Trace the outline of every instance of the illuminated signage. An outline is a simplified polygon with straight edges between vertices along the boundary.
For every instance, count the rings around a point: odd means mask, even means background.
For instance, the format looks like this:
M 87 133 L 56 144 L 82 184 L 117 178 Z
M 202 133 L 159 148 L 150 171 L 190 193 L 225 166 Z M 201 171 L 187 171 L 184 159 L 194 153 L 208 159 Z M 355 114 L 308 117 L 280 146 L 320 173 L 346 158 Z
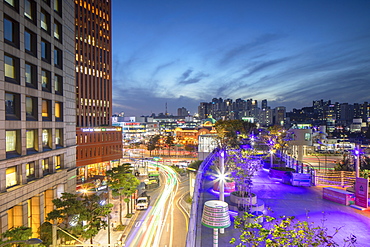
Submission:
M 85 132 L 95 132 L 110 131 L 117 131 L 121 132 L 122 129 L 119 127 L 115 128 L 82 128 L 82 131 Z

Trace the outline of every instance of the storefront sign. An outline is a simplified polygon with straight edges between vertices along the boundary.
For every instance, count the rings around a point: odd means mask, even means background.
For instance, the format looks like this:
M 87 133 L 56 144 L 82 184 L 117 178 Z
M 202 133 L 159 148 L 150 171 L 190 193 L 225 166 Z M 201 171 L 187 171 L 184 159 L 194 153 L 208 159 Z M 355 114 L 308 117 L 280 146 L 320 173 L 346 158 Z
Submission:
M 361 207 L 367 208 L 368 206 L 368 179 L 362 178 L 356 178 L 355 189 L 355 204 Z

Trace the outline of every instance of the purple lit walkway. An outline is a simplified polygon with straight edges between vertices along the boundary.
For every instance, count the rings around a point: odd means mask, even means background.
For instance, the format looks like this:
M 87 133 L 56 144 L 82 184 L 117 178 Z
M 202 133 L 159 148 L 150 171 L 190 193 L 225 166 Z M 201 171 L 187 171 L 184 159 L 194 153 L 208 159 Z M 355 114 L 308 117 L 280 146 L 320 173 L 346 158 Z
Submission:
M 295 216 L 300 220 L 304 220 L 322 225 L 322 220 L 325 220 L 325 225 L 331 234 L 335 231 L 334 227 L 342 227 L 338 234 L 335 236 L 335 240 L 343 247 L 342 240 L 352 234 L 357 237 L 356 245 L 361 247 L 370 246 L 370 211 L 360 211 L 350 207 L 322 199 L 322 187 L 297 187 L 286 185 L 268 178 L 267 171 L 262 170 L 255 176 L 252 191 L 256 193 L 257 197 L 265 202 L 266 207 L 268 207 L 273 211 L 267 211 L 268 215 L 279 217 L 280 215 Z M 204 181 L 200 199 L 201 207 L 198 207 L 198 227 L 201 228 L 196 238 L 196 246 L 207 247 L 211 247 L 213 234 L 212 229 L 204 227 L 201 223 L 202 210 L 205 201 L 218 199 L 218 195 L 214 195 L 208 192 L 214 183 L 210 180 Z M 239 232 L 231 226 L 225 230 L 225 234 L 219 234 L 219 247 L 230 246 L 229 241 L 233 236 L 237 238 Z M 225 201 L 228 201 L 228 197 L 225 197 Z

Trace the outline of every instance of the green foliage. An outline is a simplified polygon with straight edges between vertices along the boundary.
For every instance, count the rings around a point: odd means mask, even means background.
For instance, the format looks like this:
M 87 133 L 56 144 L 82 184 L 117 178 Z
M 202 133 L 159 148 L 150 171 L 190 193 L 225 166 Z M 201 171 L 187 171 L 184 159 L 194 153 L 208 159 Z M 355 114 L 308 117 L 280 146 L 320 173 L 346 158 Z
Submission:
M 221 147 L 234 147 L 238 146 L 241 142 L 240 138 L 246 137 L 256 126 L 254 123 L 246 122 L 242 120 L 220 120 L 216 122 L 215 127 L 217 134 L 219 143 L 221 144 Z
M 10 241 L 23 240 L 28 240 L 32 235 L 32 230 L 30 227 L 20 226 L 19 227 L 15 227 L 8 230 L 1 234 L 0 235 L 0 244 L 4 244 L 3 246 L 10 247 L 13 245 L 11 244 L 5 244 L 5 243 Z M 25 244 L 17 243 L 18 246 L 26 246 Z M 1 240 L 6 239 L 8 239 L 5 241 L 1 241 Z
M 44 222 L 40 227 L 38 232 L 41 240 L 43 241 L 42 245 L 48 246 L 52 245 L 52 224 L 49 222 Z
M 137 187 L 141 182 L 132 174 L 131 169 L 131 164 L 126 163 L 116 167 L 114 167 L 106 172 L 106 175 L 108 179 L 108 185 L 111 190 L 113 196 L 119 196 L 121 201 L 120 206 L 120 223 L 123 224 L 122 212 L 123 210 L 122 204 L 123 198 L 127 205 L 127 210 L 129 207 L 130 196 L 136 191 Z
M 49 213 L 48 214 L 46 220 L 56 220 L 60 223 L 59 227 L 66 229 L 73 234 L 84 239 L 92 239 L 99 231 L 107 226 L 107 222 L 103 218 L 108 216 L 113 206 L 112 204 L 101 205 L 99 196 L 95 194 L 79 196 L 69 193 L 63 193 L 61 198 L 57 198 L 52 201 L 56 208 Z M 71 225 L 70 223 L 73 218 L 75 224 Z
M 195 161 L 194 161 L 187 167 L 190 168 L 197 170 L 199 169 L 199 167 L 203 161 L 204 160 L 197 160 Z
M 161 137 L 160 135 L 154 135 L 150 137 L 149 141 L 146 146 L 147 146 L 147 150 L 150 151 L 150 156 L 152 151 L 157 149 L 159 144 L 159 141 Z
M 180 174 L 184 172 L 184 170 L 176 166 L 170 166 L 174 171 Z
M 337 171 L 354 171 L 354 167 L 352 163 L 351 164 L 350 155 L 346 153 L 343 155 L 343 159 L 339 161 L 337 161 L 334 167 L 334 170 Z
M 112 230 L 117 231 L 122 231 L 127 227 L 124 225 L 119 225 L 117 226 Z
M 247 213 L 246 212 L 242 218 L 236 217 L 234 224 L 235 229 L 239 229 L 241 233 L 238 240 L 234 238 L 231 239 L 230 243 L 239 247 L 243 246 L 254 247 L 264 246 L 269 247 L 280 247 L 297 246 L 301 247 L 310 246 L 340 246 L 332 238 L 339 232 L 340 228 L 334 228 L 334 232 L 331 236 L 328 232 L 328 230 L 324 225 L 324 220 L 321 226 L 314 225 L 313 221 L 310 223 L 306 221 L 295 221 L 293 217 L 282 216 L 278 219 L 264 215 L 257 216 Z M 353 246 L 356 240 L 354 236 L 352 236 L 344 240 L 346 246 Z M 266 223 L 258 223 L 263 221 Z
M 360 173 L 360 177 L 366 178 L 370 178 L 370 170 L 361 170 Z

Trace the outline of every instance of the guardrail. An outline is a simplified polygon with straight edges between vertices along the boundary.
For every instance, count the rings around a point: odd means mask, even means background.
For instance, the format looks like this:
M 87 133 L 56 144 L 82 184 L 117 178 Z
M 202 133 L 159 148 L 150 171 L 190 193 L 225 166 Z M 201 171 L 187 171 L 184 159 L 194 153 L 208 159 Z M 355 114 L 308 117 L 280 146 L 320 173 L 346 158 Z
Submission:
M 207 157 L 201 164 L 198 170 L 196 177 L 193 197 L 191 209 L 190 214 L 189 224 L 186 242 L 186 246 L 188 247 L 192 247 L 199 246 L 197 243 L 197 232 L 199 229 L 197 226 L 198 217 L 198 213 L 202 211 L 198 209 L 204 205 L 199 205 L 200 198 L 202 190 L 203 184 L 203 179 L 209 166 L 211 165 L 218 151 L 216 149 L 211 153 L 207 156 Z

